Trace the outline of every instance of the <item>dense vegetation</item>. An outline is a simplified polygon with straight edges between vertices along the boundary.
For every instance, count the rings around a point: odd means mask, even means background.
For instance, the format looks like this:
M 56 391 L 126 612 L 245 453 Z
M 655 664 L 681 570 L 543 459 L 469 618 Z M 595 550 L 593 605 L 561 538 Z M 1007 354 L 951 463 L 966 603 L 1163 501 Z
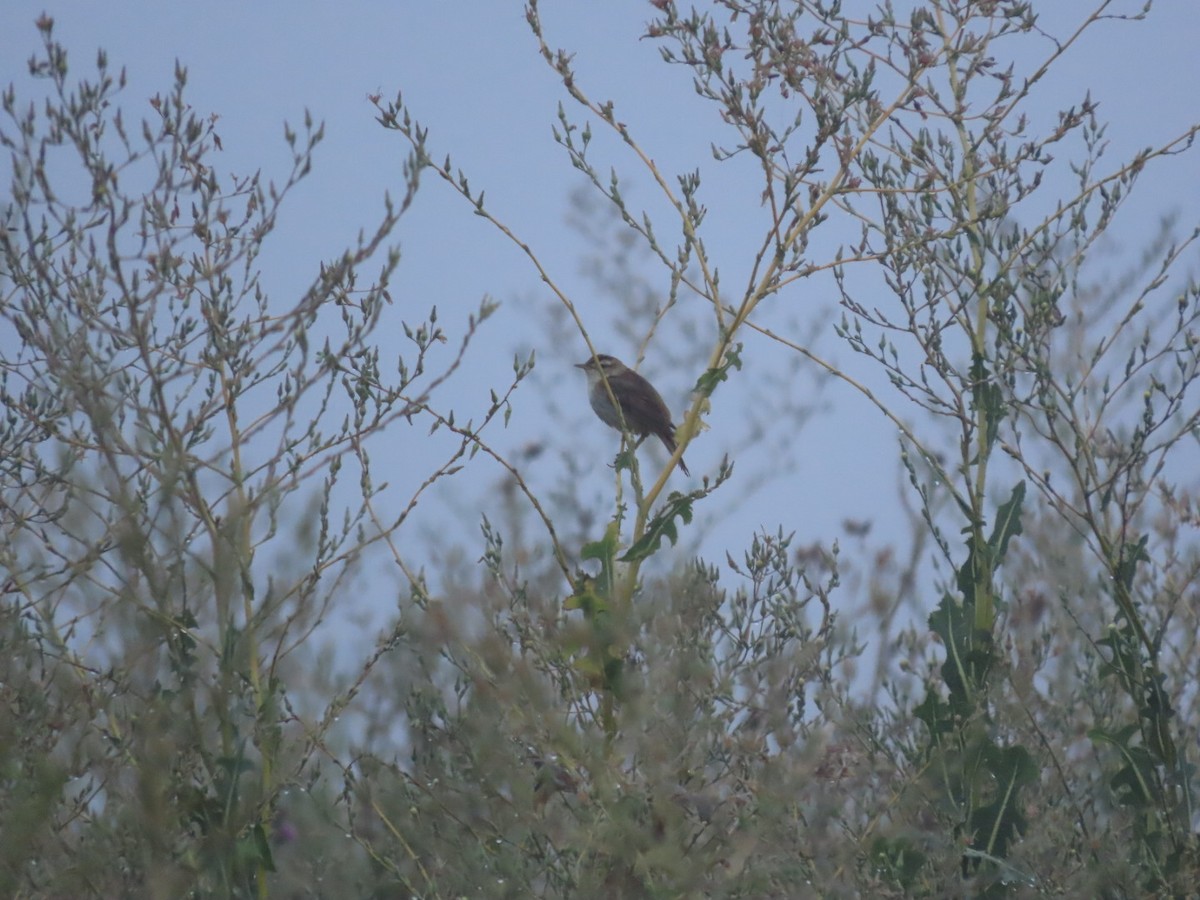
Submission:
M 564 91 L 555 137 L 594 190 L 580 205 L 602 248 L 615 235 L 607 305 L 576 306 L 537 247 L 524 244 L 401 99 L 376 98 L 379 122 L 408 153 L 405 188 L 356 245 L 328 256 L 300 297 L 269 296 L 257 261 L 322 135 L 316 124 L 289 134 L 295 169 L 278 183 L 223 172 L 217 122 L 188 106 L 183 70 L 144 123 L 122 114 L 123 78 L 104 58 L 82 75 L 42 18 L 43 49 L 32 69 L 52 98 L 37 107 L 7 88 L 0 134 L 9 167 L 0 260 L 0 893 L 21 897 L 344 896 L 415 897 L 1188 896 L 1200 879 L 1195 762 L 1200 676 L 1197 518 L 1200 336 L 1194 223 L 1166 222 L 1113 278 L 1108 234 L 1143 172 L 1190 148 L 1195 128 L 1122 162 L 1103 157 L 1106 130 L 1086 92 L 1048 127 L 1027 114 L 1036 88 L 1108 9 L 1103 2 L 1065 35 L 1046 36 L 1030 2 L 931 0 L 853 20 L 834 2 L 655 2 L 646 37 L 719 115 L 706 174 L 662 171 L 610 100 L 592 98 L 529 4 L 528 24 Z M 506 456 L 496 439 L 515 405 L 537 406 L 529 357 L 468 417 L 443 403 L 444 384 L 469 364 L 497 309 L 398 322 L 388 287 L 404 276 L 396 246 L 416 192 L 448 187 L 524 251 L 579 347 L 610 317 L 620 319 L 638 358 L 692 360 L 695 386 L 678 437 L 729 454 L 703 478 L 683 480 L 649 451 L 622 452 L 603 507 L 578 488 L 531 478 L 538 452 Z M 810 421 L 786 388 L 797 371 L 842 381 L 899 435 L 878 460 L 904 473 L 903 494 L 878 503 L 908 510 L 909 532 L 867 540 L 859 522 L 811 548 L 772 528 L 709 560 L 681 552 L 697 522 L 756 473 L 732 472 L 746 436 L 720 428 L 739 387 L 785 445 Z M 435 552 L 410 533 L 411 514 L 465 467 L 503 472 L 504 520 L 462 521 L 441 548 L 486 543 L 477 567 Z M 732 262 L 709 245 L 706 201 L 726 164 L 761 170 L 754 254 Z M 393 612 L 377 640 L 339 648 L 341 676 L 326 674 L 329 629 L 367 591 Z M 434 431 L 451 448 L 403 497 L 389 469 Z M 821 282 L 840 310 L 817 341 L 788 289 Z M 622 174 L 631 167 L 657 190 L 653 215 L 627 201 Z M 585 453 L 561 432 L 539 436 L 541 453 Z M 835 340 L 851 364 L 820 352 Z M 740 288 L 721 268 L 750 273 Z

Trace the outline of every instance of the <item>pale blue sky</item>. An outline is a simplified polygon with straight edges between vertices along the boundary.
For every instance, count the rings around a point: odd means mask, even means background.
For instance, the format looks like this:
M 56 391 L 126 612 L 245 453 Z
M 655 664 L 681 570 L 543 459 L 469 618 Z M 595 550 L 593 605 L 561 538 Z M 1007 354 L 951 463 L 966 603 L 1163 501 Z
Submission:
M 557 78 L 539 57 L 519 3 L 489 1 L 372 3 L 32 3 L 9 0 L 0 9 L 0 82 L 28 96 L 25 62 L 40 46 L 32 21 L 44 10 L 51 14 L 77 74 L 91 69 L 97 47 L 128 71 L 127 114 L 142 115 L 149 96 L 169 88 L 176 58 L 190 70 L 188 97 L 196 110 L 219 113 L 225 169 L 284 177 L 289 159 L 282 122 L 301 123 L 306 108 L 327 127 L 314 172 L 285 209 L 281 232 L 262 257 L 266 285 L 283 296 L 304 288 L 320 260 L 334 255 L 379 216 L 384 190 L 399 194 L 405 142 L 375 123 L 368 94 L 403 95 L 429 131 L 433 156 L 449 153 L 487 195 L 490 208 L 535 249 L 602 335 L 608 332 L 607 311 L 588 304 L 588 283 L 579 272 L 582 239 L 565 227 L 569 192 L 581 181 L 549 134 L 562 93 Z M 537 349 L 540 388 L 580 410 L 558 424 L 567 443 L 592 428 L 597 441 L 613 438 L 583 408 L 583 379 L 567 364 L 585 357 L 582 341 L 573 347 L 548 346 L 534 303 L 512 301 L 546 294 L 525 258 L 432 177 L 395 236 L 405 255 L 395 286 L 394 322 L 419 320 L 434 302 L 452 338 L 485 293 L 506 304 L 483 336 L 490 348 L 475 359 L 474 379 L 457 379 L 451 396 L 466 416 L 486 405 L 488 385 L 502 381 L 517 350 Z M 644 0 L 593 2 L 546 0 L 543 15 L 550 43 L 575 51 L 579 81 L 591 97 L 614 99 L 618 114 L 665 171 L 676 173 L 700 166 L 710 180 L 708 242 L 730 284 L 740 284 L 748 265 L 744 251 L 755 238 L 744 225 L 757 212 L 757 188 L 732 166 L 720 170 L 708 150 L 717 128 L 716 113 L 694 97 L 687 71 L 663 66 L 652 42 L 638 40 L 651 10 Z M 1090 90 L 1110 128 L 1112 163 L 1180 132 L 1200 117 L 1196 47 L 1200 40 L 1200 11 L 1192 1 L 1160 0 L 1148 21 L 1130 25 L 1103 23 L 1065 60 L 1037 96 L 1044 119 Z M 875 410 L 846 389 L 833 387 L 826 396 L 834 408 L 805 428 L 795 474 L 732 511 L 708 551 L 746 546 L 754 528 L 796 530 L 801 542 L 833 540 L 843 519 L 875 518 L 895 527 L 896 446 L 893 432 Z M 1195 222 L 1200 194 L 1200 153 L 1192 152 L 1152 171 L 1113 236 L 1136 247 L 1162 213 L 1179 208 L 1185 223 Z M 688 454 L 693 473 L 712 471 L 722 450 L 721 429 L 739 427 L 738 405 L 718 397 L 711 430 Z M 501 451 L 520 447 L 529 433 L 548 430 L 543 405 L 527 393 L 519 395 L 513 429 L 489 436 Z M 829 316 L 833 298 L 800 286 L 778 298 L 805 317 Z M 678 411 L 696 373 L 656 373 L 671 406 Z M 645 203 L 653 202 L 647 177 L 619 150 L 611 158 Z M 485 462 L 457 496 L 457 515 L 475 516 L 460 505 L 500 477 Z M 1045 17 L 1063 17 L 1091 4 L 1046 2 Z M 835 358 L 847 357 L 826 328 L 825 349 Z M 1142 3 L 1118 2 L 1113 11 L 1136 12 Z M 595 498 L 601 504 L 609 479 L 597 479 Z M 476 540 L 475 523 L 462 521 L 464 538 Z M 770 461 L 748 454 L 750 469 Z M 629 346 L 602 347 L 624 357 Z M 609 450 L 594 455 L 597 464 L 610 460 Z

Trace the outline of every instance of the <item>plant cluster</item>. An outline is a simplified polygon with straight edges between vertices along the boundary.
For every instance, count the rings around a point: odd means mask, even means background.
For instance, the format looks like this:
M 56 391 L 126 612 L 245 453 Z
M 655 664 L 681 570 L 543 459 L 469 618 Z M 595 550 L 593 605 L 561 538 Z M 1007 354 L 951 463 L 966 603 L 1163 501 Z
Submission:
M 1195 761 L 1200 677 L 1196 453 L 1200 430 L 1200 308 L 1195 237 L 1169 220 L 1116 281 L 1096 268 L 1127 196 L 1159 160 L 1189 150 L 1199 126 L 1116 164 L 1105 159 L 1105 127 L 1087 94 L 1043 128 L 1030 115 L 1038 89 L 1099 21 L 1121 18 L 1102 0 L 1067 35 L 1047 35 L 1029 1 L 923 0 L 902 13 L 888 2 L 856 19 L 828 0 L 655 1 L 645 36 L 721 121 L 710 168 L 666 173 L 612 101 L 593 98 L 529 0 L 529 30 L 564 91 L 554 137 L 612 218 L 598 226 L 631 241 L 628 276 L 648 282 L 635 357 L 651 359 L 682 309 L 702 311 L 686 338 L 699 365 L 677 439 L 728 451 L 712 473 L 670 491 L 675 461 L 654 474 L 627 438 L 604 512 L 532 476 L 541 445 L 510 455 L 498 439 L 535 366 L 527 356 L 465 416 L 442 398 L 498 309 L 490 300 L 449 324 L 436 309 L 396 330 L 390 285 L 402 267 L 394 242 L 420 188 L 436 179 L 523 251 L 582 345 L 605 323 L 573 302 L 548 259 L 515 233 L 401 99 L 373 98 L 380 125 L 405 145 L 404 190 L 356 244 L 322 262 L 298 298 L 270 295 L 258 260 L 323 134 L 312 120 L 286 134 L 295 162 L 282 184 L 221 171 L 218 124 L 188 106 L 184 68 L 137 125 L 123 108 L 124 77 L 101 53 L 92 75 L 77 77 L 46 16 L 30 74 L 48 87 L 40 108 L 5 89 L 0 139 L 9 159 L 0 274 L 0 886 L 6 896 L 411 896 L 416 897 L 1189 896 L 1200 877 Z M 872 544 L 861 522 L 815 547 L 801 547 L 781 522 L 716 560 L 680 558 L 688 532 L 738 487 L 737 440 L 716 426 L 752 363 L 783 359 L 839 379 L 894 426 L 910 533 Z M 477 567 L 448 552 L 479 538 L 447 533 L 434 554 L 411 538 L 412 514 L 465 467 L 487 464 L 505 477 Z M 761 200 L 751 258 L 727 261 L 710 243 L 706 191 L 737 166 L 757 177 Z M 332 666 L 324 637 L 364 590 L 393 610 L 385 629 Z M 839 311 L 827 336 L 777 315 L 802 285 L 828 284 Z M 445 455 L 408 490 L 392 485 L 397 458 L 431 440 Z M 619 165 L 650 181 L 666 216 L 633 207 Z M 1045 50 L 1037 62 L 1011 63 L 1015 43 Z M 853 351 L 838 364 L 821 340 Z M 738 288 L 720 267 L 748 273 Z

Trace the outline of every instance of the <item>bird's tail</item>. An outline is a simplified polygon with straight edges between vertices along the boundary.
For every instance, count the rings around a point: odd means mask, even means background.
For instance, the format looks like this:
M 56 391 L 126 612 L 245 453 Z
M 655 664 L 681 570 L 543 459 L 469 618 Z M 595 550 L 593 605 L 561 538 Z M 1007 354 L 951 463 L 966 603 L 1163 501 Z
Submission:
M 669 453 L 674 454 L 677 447 L 677 443 L 674 436 L 674 426 L 670 426 L 663 432 L 658 434 L 658 436 L 666 448 Z M 685 476 L 690 476 L 690 472 L 681 456 L 679 463 L 679 467 Z

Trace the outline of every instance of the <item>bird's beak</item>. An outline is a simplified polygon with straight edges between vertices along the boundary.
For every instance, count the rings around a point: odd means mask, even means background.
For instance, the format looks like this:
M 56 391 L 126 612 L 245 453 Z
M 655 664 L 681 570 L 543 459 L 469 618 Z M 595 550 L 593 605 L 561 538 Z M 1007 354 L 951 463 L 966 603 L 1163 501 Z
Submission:
M 591 364 L 590 360 L 584 363 L 578 364 L 574 364 L 575 368 L 587 369 Z

